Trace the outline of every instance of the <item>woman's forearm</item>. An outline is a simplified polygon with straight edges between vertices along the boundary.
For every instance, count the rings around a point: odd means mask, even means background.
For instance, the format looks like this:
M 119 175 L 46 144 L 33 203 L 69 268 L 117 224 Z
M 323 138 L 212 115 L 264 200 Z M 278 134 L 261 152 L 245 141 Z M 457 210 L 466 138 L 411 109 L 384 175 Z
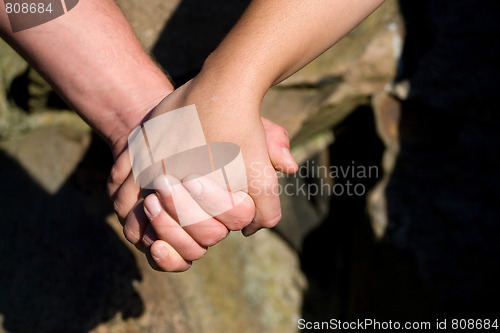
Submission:
M 131 128 L 138 124 L 146 112 L 160 102 L 173 88 L 161 71 L 144 52 L 127 21 L 112 0 L 87 0 L 81 2 L 72 11 L 50 22 L 21 32 L 11 33 L 5 11 L 0 14 L 1 35 L 36 68 L 80 115 L 112 144 L 124 137 Z M 201 77 L 222 88 L 239 89 L 241 94 L 248 92 L 257 97 L 262 97 L 270 87 L 297 71 L 335 43 L 380 5 L 384 0 L 253 0 L 240 20 L 217 49 L 212 53 L 204 64 Z
M 80 2 L 75 8 L 66 14 L 52 21 L 30 29 L 14 33 L 10 29 L 5 11 L 1 11 L 0 22 L 1 34 L 33 67 L 37 69 L 64 99 L 73 108 L 112 145 L 138 124 L 146 112 L 158 104 L 173 88 L 167 78 L 144 51 L 127 21 L 113 0 L 86 0 Z
M 262 96 L 271 86 L 280 82 L 300 69 L 338 41 L 378 7 L 382 4 L 384 0 L 253 0 L 240 20 L 217 49 L 210 56 L 205 63 L 204 68 L 205 75 L 217 75 L 221 81 L 226 80 L 234 85 L 235 81 L 243 81 L 242 88 L 251 90 Z

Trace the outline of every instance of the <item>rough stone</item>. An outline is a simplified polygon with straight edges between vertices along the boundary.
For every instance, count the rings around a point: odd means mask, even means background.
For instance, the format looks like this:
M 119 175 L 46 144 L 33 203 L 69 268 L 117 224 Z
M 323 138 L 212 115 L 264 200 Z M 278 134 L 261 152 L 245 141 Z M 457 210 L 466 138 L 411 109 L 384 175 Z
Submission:
M 384 235 L 388 224 L 387 207 L 387 202 L 385 193 L 399 150 L 399 123 L 401 115 L 401 106 L 400 102 L 385 92 L 381 92 L 375 96 L 372 101 L 376 124 L 377 133 L 385 145 L 385 150 L 382 159 L 383 177 L 367 196 L 367 210 L 370 216 L 370 220 L 375 236 L 380 240 Z
M 132 281 L 141 277 L 132 255 L 125 246 L 105 223 L 104 216 L 111 211 L 110 203 L 105 194 L 104 187 L 106 174 L 88 164 L 88 156 L 56 193 L 49 193 L 29 175 L 17 160 L 0 150 L 0 205 L 2 229 L 0 236 L 0 285 L 2 292 L 0 299 L 0 311 L 3 317 L 3 332 L 87 332 L 97 324 L 110 318 L 118 311 L 126 317 L 139 315 L 143 306 L 142 301 L 132 287 Z M 68 141 L 74 143 L 60 148 L 65 151 L 73 147 L 78 141 L 74 133 L 56 128 L 33 131 L 39 140 L 29 145 L 19 145 L 18 149 L 25 149 L 35 154 L 38 147 L 50 143 L 53 137 L 65 134 Z M 46 159 L 35 159 L 35 164 L 49 163 Z M 87 170 L 89 177 L 83 177 L 82 170 Z M 65 156 L 51 155 L 56 160 Z
M 17 54 L 4 40 L 0 39 L 0 67 L 1 79 L 7 88 L 12 81 L 12 80 L 24 72 L 29 67 L 25 60 Z
M 169 274 L 154 272 L 141 254 L 124 240 L 120 226 L 105 195 L 104 186 L 109 166 L 109 151 L 101 147 L 95 153 L 96 138 L 90 142 L 90 130 L 71 112 L 47 111 L 49 91 L 43 80 L 4 43 L 0 41 L 1 90 L 0 103 L 0 137 L 3 141 L 0 150 L 0 179 L 5 190 L 0 193 L 0 209 L 5 227 L 0 235 L 0 286 L 6 291 L 0 298 L 0 319 L 5 332 L 88 332 L 103 333 L 166 332 L 181 333 L 228 332 L 255 333 L 295 332 L 307 283 L 301 271 L 298 256 L 303 238 L 328 213 L 324 199 L 282 195 L 284 219 L 276 231 L 262 231 L 247 239 L 235 232 L 214 248 L 187 273 Z M 373 94 L 382 89 L 393 76 L 401 38 L 400 23 L 395 2 L 388 2 L 332 49 L 267 94 L 262 105 L 262 115 L 283 125 L 289 132 L 293 143 L 292 152 L 301 163 L 312 158 L 325 165 L 329 162 L 324 149 L 335 140 L 331 129 L 360 105 L 368 105 Z M 149 1 L 147 6 L 136 0 L 117 0 L 145 48 L 179 83 L 197 73 L 205 58 L 216 46 L 247 4 L 247 0 L 201 2 L 193 0 Z M 23 75 L 27 78 L 27 109 L 23 110 L 6 97 L 13 81 Z
M 73 173 L 76 167 L 85 154 L 90 142 L 90 128 L 78 117 L 72 113 L 66 112 L 66 114 L 45 115 L 40 115 L 38 118 L 46 117 L 45 122 L 49 122 L 49 125 L 39 126 L 34 126 L 35 129 L 20 137 L 3 142 L 0 145 L 5 153 L 18 162 L 21 167 L 44 189 L 51 194 L 55 194 Z M 43 122 L 41 118 L 39 122 Z
M 262 109 L 263 114 L 272 120 L 282 123 L 282 118 L 290 114 L 281 110 L 294 110 L 287 104 L 290 97 L 288 90 L 295 93 L 303 89 L 308 92 L 308 96 L 301 97 L 297 95 L 298 100 L 294 100 L 290 105 L 294 104 L 306 111 L 297 113 L 292 111 L 290 117 L 283 123 L 289 130 L 293 149 L 298 149 L 309 141 L 314 140 L 319 135 L 329 131 L 360 105 L 369 105 L 371 96 L 381 91 L 391 82 L 395 75 L 396 65 L 401 49 L 403 31 L 401 18 L 398 12 L 397 3 L 392 1 L 384 4 L 373 14 L 338 43 L 310 64 L 271 90 L 264 101 Z M 314 96 L 316 92 L 316 104 L 307 104 Z M 314 156 L 313 150 L 309 156 Z M 326 148 L 326 142 L 322 148 Z
M 6 87 L 5 89 L 3 81 L 4 80 L 0 81 L 0 129 L 4 128 L 7 126 L 8 122 L 7 120 L 8 104 L 5 92 L 6 92 Z
M 299 170 L 296 174 L 290 175 L 280 175 L 279 182 L 281 191 L 280 195 L 282 212 L 282 219 L 275 229 L 297 252 L 301 252 L 305 236 L 322 223 L 329 211 L 331 196 L 330 192 L 324 191 L 324 187 L 333 186 L 333 180 L 324 174 L 318 175 L 313 175 L 308 167 L 314 165 L 323 168 L 328 168 L 330 161 L 328 150 L 323 149 L 314 156 L 299 164 Z
M 11 85 L 15 78 L 19 76 L 27 70 L 28 64 L 4 41 L 0 38 L 0 118 L 0 138 L 3 138 L 9 135 L 13 127 L 15 127 L 21 122 L 23 118 L 16 107 L 10 103 L 8 94 L 9 94 Z
M 324 100 L 329 96 L 330 91 L 326 89 L 323 91 L 317 88 L 278 88 L 270 89 L 264 98 L 262 105 L 262 116 L 266 117 L 283 126 L 287 131 L 290 137 L 295 137 L 300 130 L 304 122 L 316 113 Z
M 219 331 L 240 332 L 293 332 L 300 313 L 301 302 L 306 282 L 301 272 L 296 252 L 274 232 L 266 230 L 246 239 L 239 233 L 233 233 L 222 243 L 210 249 L 206 257 L 196 262 L 189 272 L 177 274 L 158 273 L 150 268 L 145 257 L 124 239 L 121 227 L 106 196 L 104 186 L 110 161 L 107 147 L 99 139 L 94 139 L 91 147 L 70 178 L 55 193 L 50 193 L 20 166 L 18 160 L 0 150 L 0 181 L 5 191 L 0 191 L 3 231 L 0 235 L 0 285 L 4 291 L 0 300 L 0 312 L 3 318 L 3 332 L 128 332 L 194 332 L 198 333 Z M 26 144 L 17 144 L 16 149 L 33 153 L 37 146 L 31 140 L 37 137 L 39 145 L 54 143 L 53 138 L 65 134 L 69 142 L 80 142 L 74 133 L 61 128 L 45 127 L 31 133 Z M 51 154 L 53 159 L 58 160 L 67 156 Z M 44 159 L 35 159 L 40 166 L 48 162 Z
M 27 88 L 29 96 L 27 103 L 28 110 L 35 112 L 45 109 L 49 104 L 49 100 L 53 92 L 53 91 L 49 84 L 43 79 L 39 73 L 32 68 L 30 68 L 29 72 L 27 77 L 29 81 Z
M 300 271 L 297 255 L 275 233 L 266 230 L 246 239 L 239 233 L 231 233 L 224 242 L 210 249 L 208 254 L 202 259 L 196 262 L 188 272 L 176 274 L 168 274 L 156 272 L 150 269 L 143 256 L 132 248 L 142 275 L 142 281 L 135 284 L 141 297 L 146 301 L 144 313 L 138 318 L 122 319 L 118 316 L 91 331 L 95 333 L 134 332 L 197 332 L 240 332 L 245 333 L 270 332 L 292 332 L 296 330 L 296 322 L 300 314 L 301 299 L 306 283 Z M 116 231 L 121 234 L 118 222 L 114 216 L 108 221 L 116 227 Z
M 139 39 L 147 51 L 151 51 L 166 23 L 175 11 L 181 2 L 181 0 L 168 0 L 170 1 L 156 0 L 148 1 L 147 5 L 140 1 L 128 0 L 117 0 L 117 3 L 127 18 Z
M 334 46 L 304 68 L 282 83 L 285 85 L 306 84 L 316 84 L 320 83 L 326 79 L 339 76 L 351 71 L 357 71 L 358 67 L 356 60 L 363 56 L 370 45 L 380 45 L 379 42 L 374 43 L 381 34 L 386 34 L 389 30 L 391 42 L 387 45 L 382 45 L 378 52 L 384 53 L 388 50 L 394 54 L 382 63 L 392 66 L 391 61 L 396 57 L 400 51 L 402 41 L 401 32 L 402 21 L 398 11 L 398 5 L 396 1 L 386 1 L 384 4 Z M 393 68 L 385 68 L 384 71 L 393 71 Z M 374 52 L 374 47 L 370 50 Z

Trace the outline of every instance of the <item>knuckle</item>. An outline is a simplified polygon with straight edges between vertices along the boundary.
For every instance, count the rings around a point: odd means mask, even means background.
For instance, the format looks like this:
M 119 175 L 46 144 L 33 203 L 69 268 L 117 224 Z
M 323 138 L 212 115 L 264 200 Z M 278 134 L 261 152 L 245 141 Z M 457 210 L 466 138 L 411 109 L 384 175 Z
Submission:
M 136 193 L 130 190 L 130 188 L 121 188 L 117 193 L 113 201 L 113 208 L 119 218 L 124 219 L 136 208 L 139 208 L 136 206 L 142 202 L 140 197 L 140 193 Z M 138 210 L 142 212 L 142 208 Z
M 115 166 L 117 165 L 113 165 L 110 171 L 110 173 L 108 177 L 108 186 L 114 186 L 118 185 L 123 182 L 124 178 L 121 173 L 118 167 Z
M 116 193 L 122 184 L 125 182 L 131 171 L 132 170 L 127 171 L 124 167 L 119 165 L 116 162 L 111 168 L 107 181 L 107 190 L 108 196 L 113 197 Z
M 251 223 L 253 216 L 247 215 L 249 216 L 239 216 L 235 217 L 228 223 L 227 228 L 232 231 L 237 231 L 242 229 Z
M 210 232 L 208 232 L 202 237 L 200 237 L 199 244 L 203 247 L 209 247 L 213 246 L 218 243 L 225 238 L 228 234 L 228 230 L 226 227 L 222 226 L 221 227 L 217 227 L 211 228 Z
M 275 136 L 279 137 L 283 139 L 285 138 L 288 139 L 288 131 L 282 126 L 278 124 L 274 123 L 273 122 L 272 129 L 273 133 L 274 131 Z
M 125 219 L 127 215 L 126 210 L 125 208 L 124 210 L 124 205 L 122 201 L 117 198 L 113 202 L 113 208 L 120 220 L 121 219 Z
M 261 222 L 262 227 L 267 228 L 272 228 L 276 226 L 278 224 L 282 217 L 281 211 L 280 210 L 279 214 L 272 218 L 268 219 L 265 220 Z
M 288 141 L 289 135 L 288 131 L 283 127 L 281 127 L 280 125 L 282 134 L 286 139 L 286 141 Z
M 161 211 L 155 216 L 147 216 L 147 220 L 153 229 L 159 231 L 163 226 L 170 225 L 166 222 L 165 221 L 163 213 L 165 212 Z
M 232 210 L 232 213 L 228 219 L 230 220 L 224 223 L 228 229 L 232 231 L 237 231 L 242 229 L 251 223 L 255 215 L 255 208 L 252 198 L 248 197 L 240 203 L 237 208 Z
M 188 251 L 182 256 L 184 260 L 189 261 L 193 261 L 201 259 L 206 253 L 207 252 L 206 248 L 198 247 L 200 248 L 192 249 L 191 249 Z
M 274 130 L 277 136 L 284 137 L 282 136 L 288 137 L 288 133 L 286 129 L 282 126 L 278 124 L 274 124 L 273 130 Z
M 135 245 L 136 244 L 140 242 L 141 237 L 130 228 L 126 226 L 123 229 L 123 233 L 125 238 L 131 243 Z

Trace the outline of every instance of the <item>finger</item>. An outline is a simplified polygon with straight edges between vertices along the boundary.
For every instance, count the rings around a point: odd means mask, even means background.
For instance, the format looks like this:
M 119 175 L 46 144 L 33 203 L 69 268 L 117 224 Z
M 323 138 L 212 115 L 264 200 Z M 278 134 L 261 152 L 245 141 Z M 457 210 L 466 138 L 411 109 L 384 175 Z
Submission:
M 107 192 L 109 197 L 113 200 L 118 190 L 125 181 L 130 175 L 132 170 L 131 167 L 129 154 L 128 150 L 118 156 L 115 161 L 111 169 L 110 174 L 107 181 Z
M 143 206 L 143 200 L 138 200 L 133 208 L 126 217 L 123 224 L 123 232 L 125 237 L 128 241 L 136 246 L 139 250 L 144 251 L 146 247 L 143 244 L 142 240 L 146 231 L 149 221 L 144 213 Z
M 186 260 L 177 252 L 175 248 L 166 242 L 161 240 L 157 240 L 151 245 L 150 250 L 150 255 L 148 255 L 148 259 L 150 263 L 151 267 L 157 270 L 169 272 L 182 272 L 188 270 L 191 266 L 193 262 Z
M 298 166 L 290 151 L 290 141 L 286 129 L 279 125 L 267 119 L 262 117 L 262 121 L 265 131 L 266 137 L 266 141 L 270 159 L 275 169 L 286 174 L 290 174 L 294 173 L 298 170 Z
M 255 204 L 256 212 L 254 219 L 248 226 L 243 229 L 243 234 L 246 236 L 252 234 L 261 228 L 271 228 L 275 226 L 281 218 L 281 210 L 279 198 L 279 189 L 276 171 L 270 161 L 266 143 L 266 136 L 255 133 L 254 139 L 251 145 L 245 150 L 244 155 L 253 157 L 246 162 L 246 171 L 248 179 L 248 193 L 252 198 Z M 263 126 L 260 130 L 265 133 Z
M 183 185 L 174 177 L 168 175 L 157 178 L 153 184 L 158 193 L 161 201 L 164 205 L 166 211 L 169 215 L 178 217 L 176 220 L 182 225 L 187 233 L 203 247 L 208 247 L 214 245 L 226 237 L 228 233 L 228 229 L 223 224 L 212 217 L 203 210 L 191 196 Z
M 234 193 L 230 192 L 225 189 L 220 187 L 216 182 L 207 177 L 203 177 L 195 175 L 191 175 L 183 179 L 183 185 L 191 196 L 204 211 L 211 216 L 215 217 L 215 219 L 225 225 L 228 230 L 240 230 L 249 224 L 253 220 L 255 213 L 255 207 L 252 200 L 249 195 L 241 191 Z
M 142 247 L 148 249 L 155 241 L 159 239 L 157 236 L 155 231 L 151 223 L 148 223 L 145 229 L 142 239 Z
M 251 223 L 242 230 L 243 235 L 250 236 L 262 228 L 273 228 L 281 219 L 281 210 L 279 196 L 279 187 L 276 174 L 273 167 L 270 165 L 261 168 L 260 171 L 259 177 L 252 177 L 249 183 L 249 192 L 255 204 L 256 210 L 255 216 Z
M 150 194 L 144 201 L 144 211 L 150 220 L 150 224 L 155 233 L 157 238 L 168 243 L 174 248 L 181 257 L 188 261 L 196 260 L 202 257 L 207 250 L 196 241 L 170 216 L 166 212 L 163 208 L 156 194 Z M 148 242 L 147 238 L 144 242 Z
M 113 207 L 119 218 L 123 221 L 139 200 L 141 196 L 141 189 L 137 185 L 134 180 L 133 175 L 130 174 L 116 192 L 114 196 Z

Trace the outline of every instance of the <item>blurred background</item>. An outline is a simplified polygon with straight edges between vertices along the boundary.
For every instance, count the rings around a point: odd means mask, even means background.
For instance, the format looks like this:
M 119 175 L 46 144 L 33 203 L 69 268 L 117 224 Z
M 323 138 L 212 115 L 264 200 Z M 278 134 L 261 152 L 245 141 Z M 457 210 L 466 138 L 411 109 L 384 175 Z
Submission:
M 187 272 L 176 274 L 158 273 L 149 268 L 144 256 L 127 243 L 104 190 L 112 159 L 106 145 L 7 44 L 0 40 L 0 332 L 194 332 L 282 333 L 297 332 L 299 317 L 311 321 L 372 319 L 383 320 L 433 320 L 449 316 L 485 319 L 499 313 L 498 298 L 499 294 L 499 190 L 499 119 L 495 99 L 498 75 L 499 46 L 494 41 L 500 30 L 494 14 L 499 14 L 499 5 L 487 0 L 477 6 L 469 1 L 421 1 L 416 4 L 404 0 L 387 2 L 334 47 L 299 72 L 268 92 L 262 106 L 262 114 L 285 127 L 291 136 L 292 153 L 302 167 L 296 176 L 281 176 L 283 219 L 275 229 L 262 231 L 247 239 L 235 232 L 212 249 Z M 247 6 L 249 1 L 117 0 L 145 48 L 179 86 L 197 74 L 205 58 L 214 49 Z

